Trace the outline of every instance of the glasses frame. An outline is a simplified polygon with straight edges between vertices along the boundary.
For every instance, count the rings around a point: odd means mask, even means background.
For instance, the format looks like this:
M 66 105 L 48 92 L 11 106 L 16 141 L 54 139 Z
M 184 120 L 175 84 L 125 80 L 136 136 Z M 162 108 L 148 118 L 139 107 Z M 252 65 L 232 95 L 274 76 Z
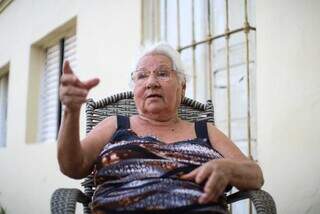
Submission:
M 137 84 L 138 81 L 134 79 L 134 75 L 140 72 L 142 72 L 141 70 L 143 70 L 143 72 L 146 72 L 148 73 L 148 77 L 144 80 L 142 81 L 145 82 L 149 79 L 151 75 L 154 75 L 154 77 L 157 81 L 162 82 L 168 82 L 171 78 L 172 80 L 172 76 L 174 76 L 174 74 L 178 75 L 178 71 L 172 68 L 168 69 L 162 69 L 168 71 L 168 73 L 170 73 L 168 80 L 164 80 L 155 75 L 156 73 L 161 71 L 162 68 L 157 68 L 156 70 L 150 71 L 146 69 L 138 69 L 132 72 L 131 73 L 131 81 L 135 84 Z M 142 83 L 141 83 L 139 84 L 144 84 Z

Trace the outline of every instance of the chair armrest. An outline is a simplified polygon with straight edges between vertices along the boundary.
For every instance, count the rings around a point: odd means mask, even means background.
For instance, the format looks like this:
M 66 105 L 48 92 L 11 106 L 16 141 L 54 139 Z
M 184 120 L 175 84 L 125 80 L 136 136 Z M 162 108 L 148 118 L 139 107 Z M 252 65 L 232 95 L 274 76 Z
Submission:
M 76 209 L 76 203 L 79 202 L 83 204 L 85 213 L 90 213 L 90 210 L 88 206 L 90 199 L 83 193 L 80 190 L 76 189 L 72 189 L 60 188 L 56 190 L 55 190 L 51 197 L 51 213 L 54 214 L 74 214 Z
M 276 214 L 276 206 L 274 201 L 271 195 L 265 191 L 263 190 L 254 190 L 250 191 L 240 191 L 227 196 L 227 202 L 228 204 L 233 203 L 240 200 L 246 199 L 250 199 L 251 201 L 254 205 L 257 214 Z

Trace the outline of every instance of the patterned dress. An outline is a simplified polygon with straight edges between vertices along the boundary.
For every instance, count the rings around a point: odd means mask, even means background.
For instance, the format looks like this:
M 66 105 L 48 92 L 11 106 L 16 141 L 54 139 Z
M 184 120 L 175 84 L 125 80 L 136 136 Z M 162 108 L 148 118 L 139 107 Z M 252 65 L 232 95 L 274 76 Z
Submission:
M 92 204 L 93 211 L 98 211 L 108 213 L 176 213 L 227 213 L 226 209 L 225 196 L 221 196 L 218 203 L 211 203 L 204 205 L 198 203 L 198 199 L 203 193 L 203 186 L 191 181 L 179 179 L 180 176 L 189 172 L 210 160 L 215 159 L 222 158 L 222 155 L 213 149 L 208 139 L 206 121 L 200 121 L 195 123 L 197 138 L 166 144 L 155 137 L 151 136 L 140 137 L 130 129 L 129 117 L 117 116 L 118 120 L 118 129 L 114 134 L 110 142 L 105 146 L 100 154 L 96 164 L 95 179 L 96 190 L 93 197 Z

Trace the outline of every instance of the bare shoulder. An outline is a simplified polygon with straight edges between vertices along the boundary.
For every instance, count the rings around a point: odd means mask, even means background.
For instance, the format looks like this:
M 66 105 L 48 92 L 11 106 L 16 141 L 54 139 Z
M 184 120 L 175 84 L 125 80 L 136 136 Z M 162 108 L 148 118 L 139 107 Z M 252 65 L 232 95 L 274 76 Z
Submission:
M 97 129 L 106 128 L 116 129 L 117 127 L 117 117 L 115 116 L 111 116 L 109 117 L 108 117 L 103 120 L 95 126 L 92 130 L 92 132 L 96 131 Z
M 87 151 L 91 154 L 96 156 L 107 143 L 111 138 L 117 128 L 117 121 L 116 116 L 112 116 L 106 118 L 96 125 L 87 135 L 82 141 L 82 145 L 83 149 Z
M 209 137 L 212 147 L 218 151 L 226 158 L 234 159 L 238 159 L 243 160 L 248 158 L 240 151 L 240 150 L 231 140 L 231 139 L 227 137 L 224 133 L 217 128 L 217 127 L 210 123 L 207 123 L 208 133 Z
M 99 123 L 88 133 L 87 138 L 89 137 L 99 138 L 103 138 L 100 140 L 104 140 L 104 141 L 108 140 L 108 137 L 111 137 L 114 132 L 116 131 L 117 127 L 117 121 L 116 116 L 112 116 L 106 118 Z

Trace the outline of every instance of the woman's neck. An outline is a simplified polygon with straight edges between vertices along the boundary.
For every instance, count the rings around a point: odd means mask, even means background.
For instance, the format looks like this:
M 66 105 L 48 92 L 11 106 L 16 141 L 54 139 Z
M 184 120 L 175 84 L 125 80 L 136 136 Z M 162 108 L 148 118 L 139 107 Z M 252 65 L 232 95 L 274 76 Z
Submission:
M 140 121 L 147 123 L 151 125 L 158 126 L 169 126 L 177 124 L 180 120 L 178 116 L 176 114 L 172 116 L 166 118 L 150 115 L 152 116 L 148 115 L 139 114 L 138 117 Z

